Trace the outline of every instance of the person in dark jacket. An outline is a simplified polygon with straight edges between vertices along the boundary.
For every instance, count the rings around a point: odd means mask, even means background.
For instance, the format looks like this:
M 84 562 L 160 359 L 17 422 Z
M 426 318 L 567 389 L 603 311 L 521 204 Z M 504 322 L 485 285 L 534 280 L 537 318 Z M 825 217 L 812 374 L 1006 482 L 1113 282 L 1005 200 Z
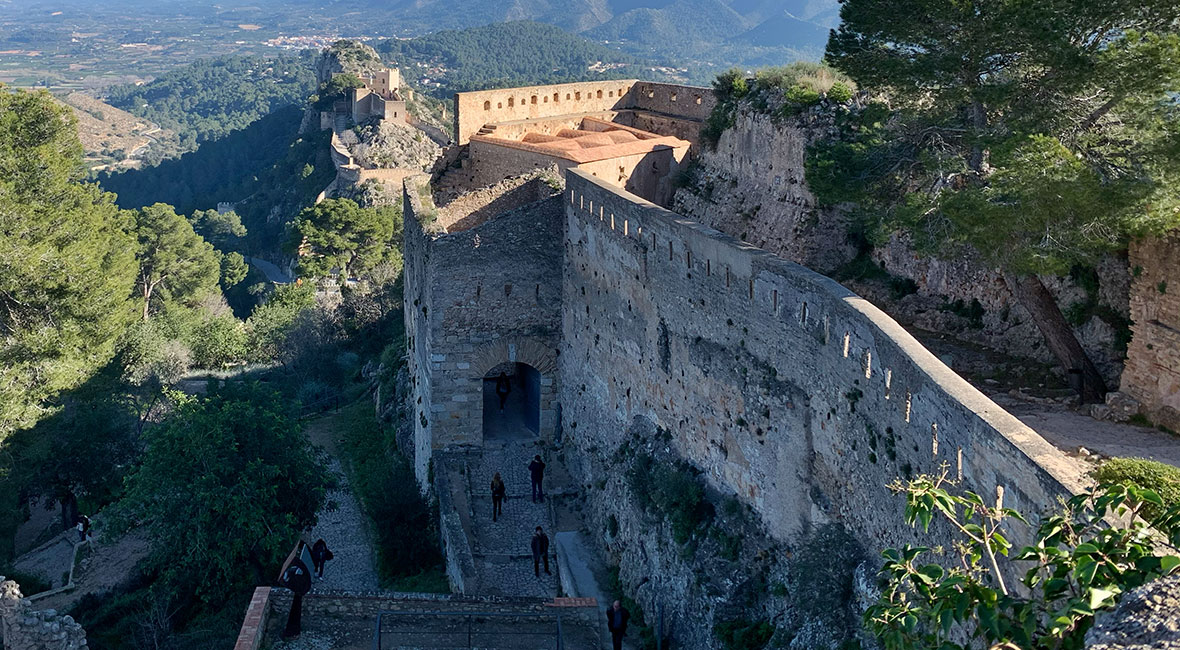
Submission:
M 541 455 L 535 455 L 533 459 L 528 466 L 531 478 L 532 496 L 533 502 L 544 501 L 544 496 L 542 484 L 544 474 L 545 464 L 541 459 Z
M 502 414 L 504 412 L 506 400 L 511 391 L 510 382 L 508 376 L 502 371 L 496 379 L 496 393 L 499 399 L 499 409 Z
M 607 624 L 611 634 L 613 646 L 613 650 L 621 650 L 622 646 L 622 639 L 626 632 L 630 617 L 629 611 L 621 605 L 620 600 L 615 600 L 612 605 L 607 611 Z
M 497 521 L 498 516 L 502 513 L 502 504 L 506 496 L 506 487 L 504 482 L 501 477 L 500 473 L 496 472 L 494 475 L 490 485 L 493 507 L 493 522 Z
M 326 562 L 334 558 L 333 554 L 328 548 L 325 541 L 321 538 L 316 541 L 312 547 L 311 552 L 315 573 L 318 578 L 322 581 Z
M 531 541 L 531 547 L 534 563 L 534 568 L 535 574 L 538 578 L 540 574 L 540 565 L 543 559 L 544 571 L 547 575 L 551 575 L 548 556 L 549 540 L 539 525 L 536 529 Z

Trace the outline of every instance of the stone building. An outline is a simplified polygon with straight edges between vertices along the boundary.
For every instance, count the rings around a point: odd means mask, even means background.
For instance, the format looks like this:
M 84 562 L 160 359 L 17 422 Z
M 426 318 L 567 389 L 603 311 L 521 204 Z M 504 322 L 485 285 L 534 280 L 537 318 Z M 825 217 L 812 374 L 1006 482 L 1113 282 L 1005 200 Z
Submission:
M 1127 348 L 1127 359 L 1121 382 L 1120 393 L 1134 401 L 1127 409 L 1145 416 L 1149 421 L 1180 432 L 1180 231 L 1174 231 L 1164 237 L 1140 240 L 1132 243 L 1129 258 L 1132 278 L 1130 300 L 1133 338 Z M 1109 402 L 1116 404 L 1127 401 L 1119 396 L 1111 396 Z
M 363 80 L 365 85 L 350 91 L 349 99 L 351 116 L 354 123 L 359 124 L 371 119 L 409 123 L 409 117 L 407 111 L 407 99 L 411 91 L 402 89 L 400 73 L 397 69 L 387 68 L 366 76 Z
M 672 199 L 674 178 L 699 143 L 700 131 L 715 102 L 710 89 L 630 80 L 562 84 L 464 93 L 455 95 L 455 130 L 457 146 L 466 147 L 460 170 L 464 189 L 482 187 L 535 169 L 555 164 L 561 169 L 578 168 L 655 203 L 667 205 Z

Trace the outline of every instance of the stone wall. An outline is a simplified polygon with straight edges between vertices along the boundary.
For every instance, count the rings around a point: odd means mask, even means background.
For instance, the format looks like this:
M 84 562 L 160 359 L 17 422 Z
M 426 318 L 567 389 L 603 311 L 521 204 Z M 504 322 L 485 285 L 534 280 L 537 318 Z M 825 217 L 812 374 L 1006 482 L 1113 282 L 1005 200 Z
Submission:
M 459 93 L 455 95 L 455 131 L 458 144 L 463 145 L 486 124 L 526 119 L 534 119 L 581 113 L 595 113 L 627 106 L 627 93 L 636 82 L 632 80 L 617 81 L 585 82 Z
M 641 117 L 631 116 L 624 123 L 634 127 L 677 136 L 698 143 L 700 124 L 710 113 L 716 101 L 709 88 L 629 80 L 612 81 L 585 82 L 459 93 L 455 97 L 455 128 L 457 143 L 463 145 L 485 125 L 527 120 L 542 120 L 568 115 L 627 110 L 655 113 Z
M 483 439 L 483 378 L 495 367 L 506 362 L 526 363 L 540 372 L 540 435 L 548 438 L 556 424 L 554 401 L 557 389 L 556 366 L 557 339 L 560 328 L 560 293 L 562 210 L 559 195 L 503 214 L 477 225 L 450 234 L 432 225 L 434 209 L 416 188 L 425 176 L 406 179 L 405 248 L 405 314 L 416 420 L 416 462 L 419 480 L 425 482 L 425 463 L 431 451 L 455 446 L 480 445 Z M 529 184 L 515 191 L 536 192 L 536 187 Z
M 1180 431 L 1180 231 L 1175 231 L 1162 238 L 1140 240 L 1132 243 L 1129 254 L 1131 273 L 1130 309 L 1133 337 L 1130 344 L 1120 390 L 1138 402 L 1140 413 L 1156 424 Z
M 916 540 L 902 519 L 904 502 L 885 487 L 896 477 L 937 471 L 943 463 L 970 488 L 993 499 L 1002 491 L 1004 504 L 1034 515 L 1083 486 L 1083 481 L 1062 454 L 947 368 L 888 316 L 832 280 L 629 195 L 574 169 L 567 173 L 564 300 L 560 362 L 562 425 L 574 470 L 587 485 L 603 470 L 621 472 L 616 454 L 637 426 L 668 431 L 670 450 L 702 470 L 710 487 L 747 503 L 775 537 L 789 543 L 824 523 L 838 522 L 871 551 Z M 650 539 L 622 540 L 624 581 L 635 584 L 655 570 L 645 558 Z M 607 517 L 635 506 L 613 499 L 590 507 L 594 526 L 605 530 Z M 667 603 L 678 626 L 701 627 L 710 623 L 683 615 L 691 604 Z M 932 545 L 947 542 L 934 531 L 922 541 Z M 1022 531 L 1011 531 L 1019 545 Z
M 34 610 L 28 600 L 23 597 L 17 584 L 0 577 L 0 646 L 8 650 L 84 650 L 87 646 L 85 631 L 72 617 L 58 615 L 55 610 Z

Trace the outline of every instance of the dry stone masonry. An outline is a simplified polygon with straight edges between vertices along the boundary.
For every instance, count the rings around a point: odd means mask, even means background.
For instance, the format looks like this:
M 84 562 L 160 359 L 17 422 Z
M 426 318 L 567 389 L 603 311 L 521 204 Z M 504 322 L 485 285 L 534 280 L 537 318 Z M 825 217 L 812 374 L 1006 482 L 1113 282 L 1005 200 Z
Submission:
M 84 650 L 87 646 L 85 630 L 69 616 L 59 616 L 55 610 L 34 610 L 31 605 L 22 595 L 18 584 L 0 577 L 0 646 L 8 650 Z

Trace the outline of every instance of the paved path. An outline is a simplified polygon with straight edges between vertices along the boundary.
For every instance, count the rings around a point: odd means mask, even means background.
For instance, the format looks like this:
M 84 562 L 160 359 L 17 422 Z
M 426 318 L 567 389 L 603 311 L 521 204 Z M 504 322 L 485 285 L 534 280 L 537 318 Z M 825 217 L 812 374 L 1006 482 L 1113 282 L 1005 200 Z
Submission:
M 311 544 L 321 537 L 335 556 L 326 566 L 324 579 L 314 582 L 313 590 L 342 590 L 373 591 L 378 589 L 379 585 L 368 528 L 367 519 L 349 485 L 347 477 L 336 457 L 336 441 L 335 428 L 343 414 L 330 414 L 314 420 L 307 426 L 305 433 L 314 444 L 322 446 L 329 455 L 328 469 L 338 481 L 337 488 L 327 492 L 324 507 L 319 511 L 317 524 L 305 537 Z
M 295 281 L 292 277 L 276 265 L 268 261 L 252 257 L 244 257 L 245 261 L 262 271 L 269 281 L 278 284 L 287 284 Z
M 1071 456 L 1076 456 L 1079 446 L 1105 457 L 1139 457 L 1180 466 L 1180 437 L 1153 429 L 1127 424 L 1096 420 L 1067 406 L 1055 404 L 1031 403 L 1002 394 L 991 396 L 994 401 L 1038 433 L 1052 444 Z
M 469 464 L 466 472 L 471 498 L 474 531 L 473 550 L 484 591 L 489 595 L 552 597 L 557 595 L 556 563 L 552 557 L 556 549 L 549 502 L 533 503 L 531 499 L 531 484 L 527 467 L 534 454 L 545 454 L 533 439 L 520 441 L 488 442 L 478 460 Z M 530 544 L 534 529 L 540 525 L 550 537 L 550 569 L 553 575 L 544 575 L 543 568 L 539 579 L 533 572 Z M 490 495 L 490 482 L 495 472 L 500 473 L 507 486 L 507 498 L 498 521 L 492 522 L 492 505 Z

